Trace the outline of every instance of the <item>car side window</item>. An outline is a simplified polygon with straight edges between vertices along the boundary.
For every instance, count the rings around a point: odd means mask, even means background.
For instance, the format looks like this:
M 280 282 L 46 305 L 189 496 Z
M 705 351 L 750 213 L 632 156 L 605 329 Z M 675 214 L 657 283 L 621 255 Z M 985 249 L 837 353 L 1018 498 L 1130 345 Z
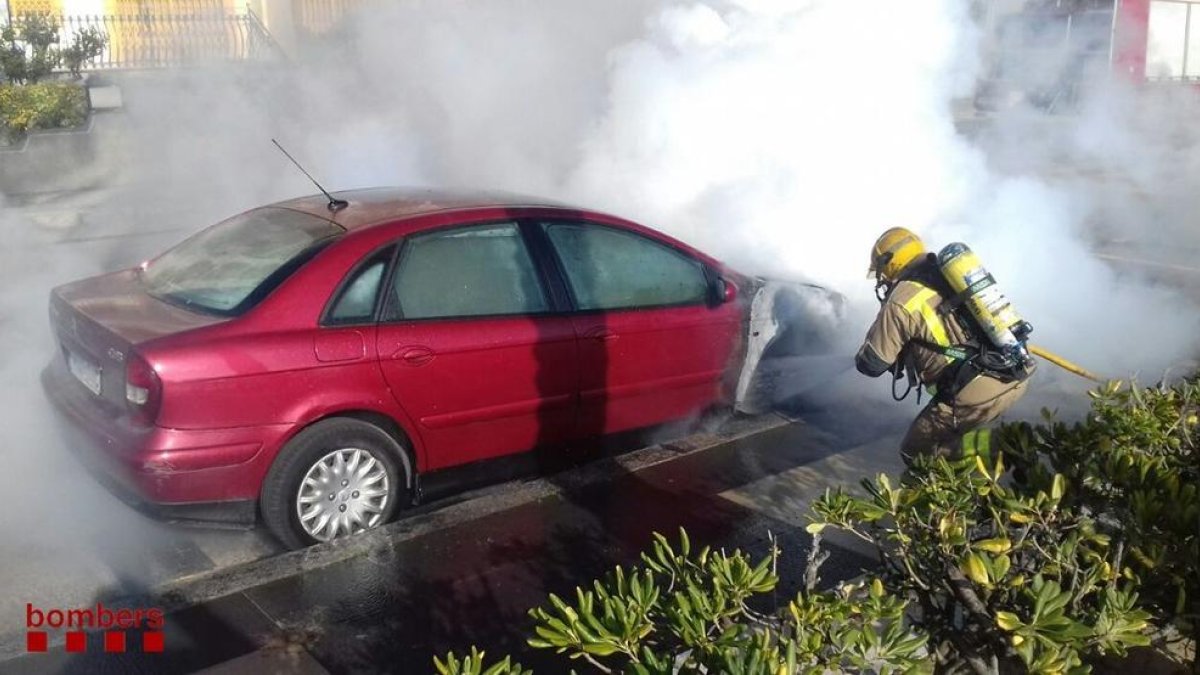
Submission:
M 534 264 L 516 223 L 500 223 L 433 232 L 412 237 L 404 245 L 393 283 L 386 318 L 392 320 L 537 314 L 546 312 L 549 307 Z
M 369 322 L 373 320 L 379 292 L 384 273 L 394 252 L 394 246 L 390 246 L 374 254 L 363 264 L 352 272 L 348 281 L 342 286 L 338 297 L 328 314 L 325 323 L 329 325 L 343 325 Z
M 706 302 L 708 286 L 703 267 L 699 262 L 670 247 L 637 234 L 608 227 L 573 223 L 549 223 L 544 228 L 562 262 L 578 308 L 582 310 L 599 310 L 695 304 Z

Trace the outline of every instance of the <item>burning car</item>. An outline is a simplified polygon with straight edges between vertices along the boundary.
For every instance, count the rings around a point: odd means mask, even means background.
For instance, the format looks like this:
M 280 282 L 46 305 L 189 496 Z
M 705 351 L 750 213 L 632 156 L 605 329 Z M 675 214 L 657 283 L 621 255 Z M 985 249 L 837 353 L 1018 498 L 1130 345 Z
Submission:
M 756 364 L 778 324 L 751 331 L 749 294 L 765 285 L 664 234 L 610 215 L 538 200 L 486 194 L 386 188 L 291 200 L 245 212 L 201 232 L 138 267 L 70 283 L 52 291 L 49 314 L 60 350 L 42 376 L 47 395 L 81 438 L 76 444 L 117 490 L 169 517 L 261 519 L 284 545 L 298 547 L 374 528 L 420 498 L 422 475 L 475 461 L 692 416 L 751 388 L 741 370 L 748 352 Z

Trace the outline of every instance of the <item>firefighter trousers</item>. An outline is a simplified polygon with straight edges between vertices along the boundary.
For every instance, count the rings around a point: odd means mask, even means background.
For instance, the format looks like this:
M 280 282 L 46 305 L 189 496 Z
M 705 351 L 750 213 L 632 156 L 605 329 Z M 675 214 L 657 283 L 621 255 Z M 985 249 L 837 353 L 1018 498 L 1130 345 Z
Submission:
M 901 445 L 901 457 L 909 466 L 917 455 L 934 455 L 952 459 L 962 457 L 965 448 L 973 452 L 978 444 L 986 447 L 987 438 L 980 439 L 976 430 L 999 417 L 1021 398 L 1027 388 L 1028 380 L 1006 383 L 985 375 L 980 375 L 964 387 L 952 400 L 944 402 L 935 399 L 921 411 L 910 427 Z

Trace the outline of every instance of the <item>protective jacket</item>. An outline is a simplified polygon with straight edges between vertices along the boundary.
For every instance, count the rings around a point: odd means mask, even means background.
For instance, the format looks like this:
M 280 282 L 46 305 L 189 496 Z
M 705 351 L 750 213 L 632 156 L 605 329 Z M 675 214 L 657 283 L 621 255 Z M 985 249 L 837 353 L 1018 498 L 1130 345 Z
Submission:
M 954 346 L 970 343 L 970 336 L 953 314 L 942 314 L 938 311 L 944 300 L 944 281 L 940 281 L 940 273 L 930 260 L 920 262 L 913 272 L 904 276 L 889 292 L 856 357 L 857 370 L 869 376 L 877 377 L 892 369 L 900 358 L 906 359 L 902 365 L 914 372 L 921 383 L 929 387 L 936 386 L 944 375 L 949 375 L 947 368 L 957 365 L 953 359 L 925 345 Z

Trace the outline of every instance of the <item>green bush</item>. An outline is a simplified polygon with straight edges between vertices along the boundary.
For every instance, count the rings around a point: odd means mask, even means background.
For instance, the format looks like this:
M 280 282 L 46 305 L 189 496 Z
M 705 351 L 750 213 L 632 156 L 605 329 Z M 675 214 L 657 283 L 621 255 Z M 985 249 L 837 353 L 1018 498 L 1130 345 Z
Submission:
M 31 130 L 75 127 L 81 125 L 87 118 L 87 99 L 83 87 L 77 84 L 48 82 L 25 85 L 0 84 L 0 123 L 11 133 L 21 134 Z
M 868 498 L 832 492 L 814 506 L 822 522 L 843 528 L 878 545 L 885 568 L 883 579 L 889 590 L 916 600 L 921 612 L 918 624 L 931 633 L 943 664 L 968 664 L 978 672 L 993 672 L 1016 657 L 1029 671 L 1078 672 L 1104 654 L 1122 655 L 1130 647 L 1153 644 L 1162 656 L 1181 662 L 1183 650 L 1170 648 L 1187 638 L 1200 643 L 1200 408 L 1200 384 L 1193 382 L 1149 388 L 1127 387 L 1115 381 L 1091 393 L 1092 411 L 1081 421 L 1067 425 L 1045 411 L 1043 424 L 1003 424 L 996 433 L 999 458 L 969 457 L 958 462 L 938 461 L 919 468 L 896 489 L 883 477 L 867 485 Z M 1193 650 L 1191 669 L 1200 672 Z
M 435 657 L 435 666 L 440 675 L 532 675 L 532 671 L 527 670 L 507 657 L 488 666 L 485 653 L 472 646 L 471 653 L 461 659 L 452 653 L 447 655 L 445 661 Z
M 685 532 L 676 551 L 660 534 L 638 568 L 617 570 L 606 579 L 577 590 L 573 603 L 552 595 L 548 606 L 531 610 L 536 635 L 528 644 L 589 662 L 602 671 L 646 674 L 699 672 L 773 675 L 849 671 L 1086 673 L 1104 657 L 1125 657 L 1131 648 L 1153 646 L 1166 658 L 1184 660 L 1170 643 L 1190 636 L 1195 647 L 1200 638 L 1200 383 L 1145 389 L 1112 383 L 1092 393 L 1092 411 L 1084 420 L 1068 426 L 1046 411 L 1043 424 L 1003 424 L 995 433 L 998 455 L 921 461 L 895 487 L 885 475 L 862 483 L 865 492 L 829 491 L 812 506 L 816 519 L 807 529 L 815 539 L 803 574 L 806 590 L 785 608 L 761 613 L 750 607 L 751 598 L 776 588 L 778 551 L 754 564 L 740 552 L 692 551 Z M 824 556 L 819 544 L 830 527 L 871 542 L 881 554 L 877 580 L 821 593 L 813 592 Z M 434 660 L 442 675 L 518 675 L 527 672 L 505 659 L 484 670 L 483 655 L 474 651 L 465 659 Z M 1191 671 L 1200 672 L 1193 650 Z
M 683 530 L 677 548 L 657 533 L 650 551 L 642 554 L 642 564 L 629 570 L 618 567 L 606 578 L 576 589 L 573 601 L 550 595 L 548 605 L 531 610 L 535 635 L 528 644 L 591 663 L 598 671 L 656 675 L 683 673 L 781 674 L 868 671 L 884 673 L 918 673 L 930 671 L 925 634 L 908 626 L 906 601 L 887 593 L 881 581 L 844 585 L 831 591 L 815 592 L 810 586 L 779 611 L 755 611 L 750 600 L 769 593 L 777 586 L 778 549 L 755 564 L 741 551 L 693 550 Z M 442 675 L 465 675 L 484 672 L 494 675 L 514 675 L 526 672 L 506 659 L 484 669 L 482 654 L 473 649 L 472 655 L 460 660 L 452 653 L 434 663 Z M 815 570 L 806 577 L 815 583 Z M 810 570 L 820 563 L 810 559 Z
M 1074 487 L 1063 500 L 1072 509 L 1091 513 L 1096 520 L 1109 523 L 1123 551 L 1122 575 L 1140 580 L 1143 604 L 1153 611 L 1159 624 L 1174 629 L 1162 635 L 1163 640 L 1174 640 L 1173 631 L 1200 643 L 1200 450 L 1200 383 L 1186 382 L 1170 387 L 1127 387 L 1115 382 L 1092 393 L 1092 412 L 1084 421 L 1069 425 L 1047 416 L 1044 425 L 1010 424 L 1000 428 L 997 437 L 1025 482 L 1043 484 L 1050 473 L 1059 472 Z
M 930 633 L 938 662 L 953 671 L 968 668 L 982 674 L 1025 670 L 1042 673 L 1088 672 L 1084 661 L 1107 654 L 1123 655 L 1129 647 L 1149 645 L 1149 614 L 1138 608 L 1137 581 L 1119 575 L 1120 549 L 1102 525 L 1086 513 L 1066 505 L 1063 498 L 1073 488 L 1061 473 L 1025 485 L 1006 480 L 1003 458 L 992 464 L 977 456 L 954 462 L 940 459 L 919 466 L 895 488 L 885 475 L 863 483 L 868 495 L 859 497 L 841 490 L 825 494 L 813 507 L 820 521 L 809 527 L 813 533 L 832 525 L 874 544 L 881 553 L 883 583 L 891 592 L 915 600 L 918 626 Z

